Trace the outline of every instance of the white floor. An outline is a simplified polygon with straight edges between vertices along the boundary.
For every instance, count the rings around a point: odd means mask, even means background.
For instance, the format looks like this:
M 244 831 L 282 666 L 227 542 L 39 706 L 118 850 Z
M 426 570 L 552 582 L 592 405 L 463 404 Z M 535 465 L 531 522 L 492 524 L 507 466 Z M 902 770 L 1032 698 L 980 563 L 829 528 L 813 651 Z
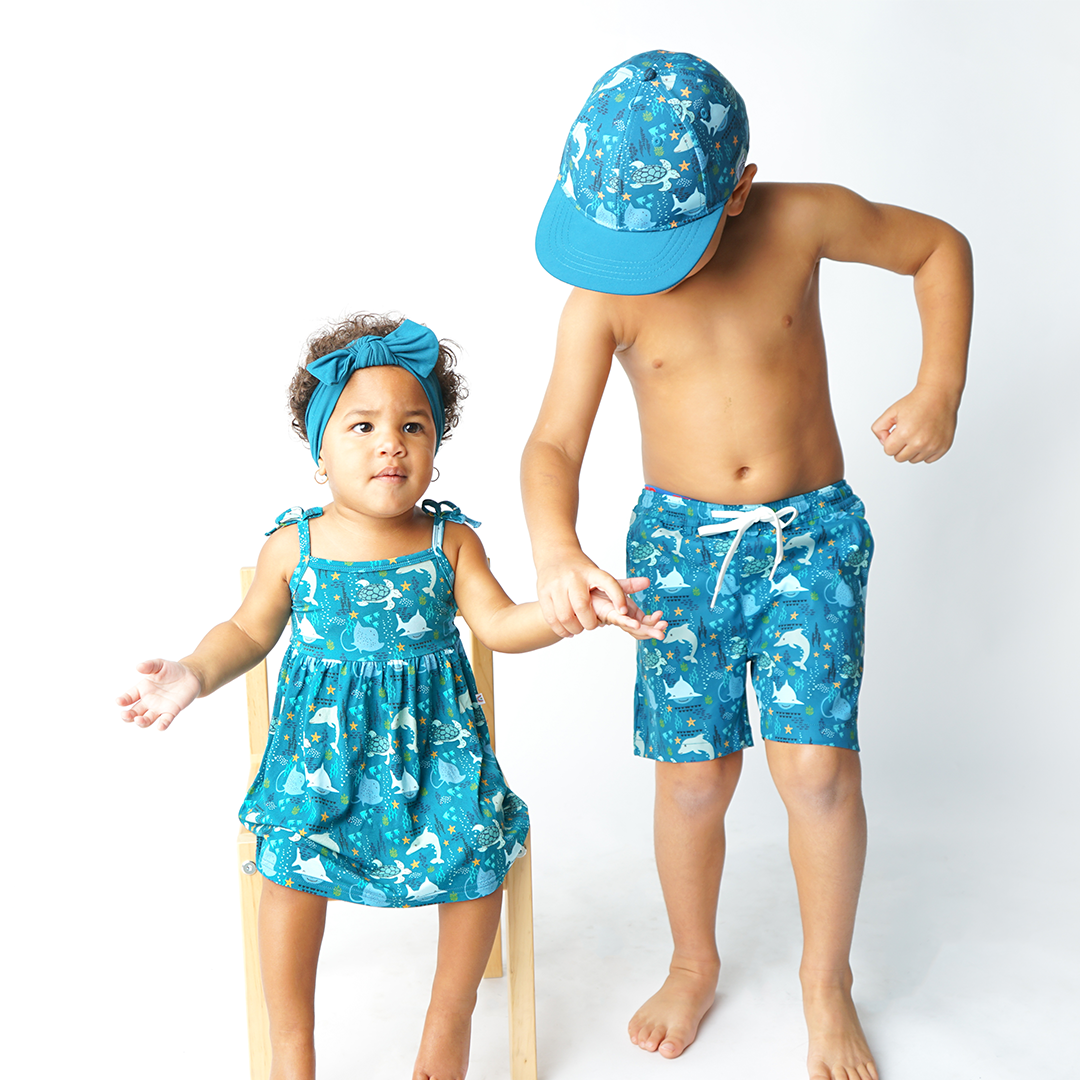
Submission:
M 859 1007 L 884 1080 L 1004 1080 L 1015 1077 L 1077 1077 L 1075 889 L 1056 888 L 1042 865 L 1038 887 L 1020 855 L 1007 879 L 995 872 L 1001 851 L 947 848 L 927 835 L 906 838 L 894 833 L 875 837 L 867 870 L 854 959 Z M 563 863 L 578 887 L 557 888 L 551 853 L 535 845 L 538 1059 L 542 1080 L 590 1080 L 597 1077 L 759 1077 L 772 1080 L 803 1077 L 805 1048 L 796 974 L 799 948 L 797 909 L 785 850 L 780 839 L 768 843 L 732 844 L 719 924 L 725 968 L 716 1005 L 684 1058 L 671 1063 L 630 1046 L 625 1034 L 626 1020 L 661 980 L 668 956 L 666 927 L 647 849 L 628 867 L 625 851 L 611 856 L 608 865 Z M 333 911 L 320 986 L 321 1068 L 323 1080 L 408 1077 L 433 950 L 434 912 L 404 917 L 424 928 L 407 950 L 381 927 L 402 913 L 378 912 L 370 919 L 341 905 Z M 474 1029 L 472 1080 L 508 1077 L 505 979 L 483 984 Z M 361 972 L 379 972 L 373 984 Z M 367 1064 L 358 1067 L 358 1045 Z

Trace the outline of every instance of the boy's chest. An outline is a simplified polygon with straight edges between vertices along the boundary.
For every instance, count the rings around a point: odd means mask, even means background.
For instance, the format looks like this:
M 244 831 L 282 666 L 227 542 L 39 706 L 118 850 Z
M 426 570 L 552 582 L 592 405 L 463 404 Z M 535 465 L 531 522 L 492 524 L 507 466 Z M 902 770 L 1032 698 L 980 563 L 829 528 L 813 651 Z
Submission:
M 818 306 L 818 263 L 792 260 L 785 264 L 770 260 L 733 259 L 718 265 L 711 264 L 667 295 L 637 298 L 639 304 L 630 306 L 630 318 L 626 320 L 627 342 L 617 355 L 631 377 L 698 369 L 700 365 L 752 364 L 783 361 L 784 357 L 804 358 L 808 352 L 824 354 Z

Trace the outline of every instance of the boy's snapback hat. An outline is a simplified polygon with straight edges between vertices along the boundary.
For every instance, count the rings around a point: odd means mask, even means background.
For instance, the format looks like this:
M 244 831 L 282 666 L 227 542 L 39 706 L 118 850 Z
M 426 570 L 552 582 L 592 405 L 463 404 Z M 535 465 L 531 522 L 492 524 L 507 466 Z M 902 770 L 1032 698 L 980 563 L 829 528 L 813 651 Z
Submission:
M 689 54 L 657 50 L 638 54 L 602 75 L 569 131 L 558 175 L 536 233 L 536 253 L 545 270 L 568 284 L 595 291 L 627 295 L 651 294 L 674 286 L 692 270 L 708 246 L 725 205 L 745 166 L 748 146 L 748 124 L 744 102 L 728 81 L 710 64 Z

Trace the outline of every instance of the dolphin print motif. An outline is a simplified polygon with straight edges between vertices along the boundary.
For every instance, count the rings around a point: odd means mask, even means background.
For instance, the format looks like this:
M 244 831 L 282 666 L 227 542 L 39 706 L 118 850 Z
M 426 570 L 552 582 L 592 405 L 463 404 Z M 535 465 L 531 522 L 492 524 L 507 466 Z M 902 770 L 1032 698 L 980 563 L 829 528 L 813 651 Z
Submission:
M 670 539 L 675 542 L 675 549 L 673 554 L 677 557 L 681 557 L 681 544 L 684 536 L 677 530 L 662 528 L 658 528 L 650 534 L 652 538 L 663 537 Z
M 677 642 L 683 642 L 689 645 L 691 651 L 687 659 L 692 663 L 697 663 L 696 654 L 699 644 L 697 637 L 690 628 L 689 624 L 685 624 L 670 629 L 664 639 L 664 643 Z
M 806 662 L 811 650 L 809 642 L 801 629 L 793 629 L 783 633 L 772 644 L 771 648 L 779 649 L 784 648 L 796 648 L 802 651 L 801 657 L 794 661 L 794 665 L 805 671 L 806 667 Z
M 705 754 L 710 760 L 715 758 L 715 750 L 711 743 L 705 738 L 704 734 L 697 734 L 682 741 L 678 751 L 680 755 L 686 754 L 697 753 Z

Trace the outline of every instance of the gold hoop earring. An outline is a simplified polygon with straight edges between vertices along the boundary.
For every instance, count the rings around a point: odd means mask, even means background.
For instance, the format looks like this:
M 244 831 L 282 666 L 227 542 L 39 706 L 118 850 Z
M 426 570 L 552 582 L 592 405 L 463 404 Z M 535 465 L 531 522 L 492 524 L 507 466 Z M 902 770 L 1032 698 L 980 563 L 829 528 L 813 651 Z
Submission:
M 315 482 L 321 485 L 328 483 L 328 478 L 323 468 L 319 468 L 314 475 Z M 319 479 L 321 475 L 322 479 Z
M 441 473 L 437 467 L 433 467 L 433 471 L 435 475 L 432 478 L 432 482 L 436 482 L 440 479 Z

